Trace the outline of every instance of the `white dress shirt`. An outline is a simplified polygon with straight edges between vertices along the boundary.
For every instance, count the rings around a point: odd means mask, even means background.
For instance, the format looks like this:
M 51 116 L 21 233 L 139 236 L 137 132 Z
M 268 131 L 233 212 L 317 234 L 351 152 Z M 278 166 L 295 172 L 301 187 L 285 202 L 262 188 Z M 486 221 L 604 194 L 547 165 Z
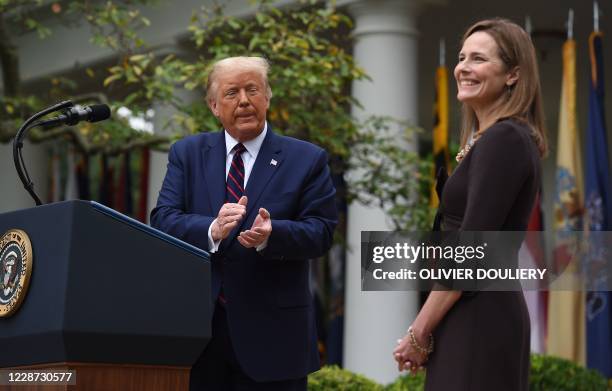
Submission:
M 258 136 L 253 139 L 243 142 L 245 149 L 241 156 L 242 158 L 245 170 L 244 183 L 245 190 L 253 167 L 263 142 L 267 133 L 267 120 L 264 124 L 264 129 Z M 240 142 L 235 139 L 224 129 L 225 134 L 226 154 L 226 168 L 225 172 L 226 176 L 226 181 L 228 175 L 233 157 L 235 153 L 233 150 L 234 146 Z M 212 237 L 212 225 L 216 222 L 216 218 L 209 227 L 208 236 L 209 252 L 213 253 L 218 251 L 221 240 L 215 242 Z M 257 247 L 257 251 L 259 251 L 266 247 L 267 241 Z

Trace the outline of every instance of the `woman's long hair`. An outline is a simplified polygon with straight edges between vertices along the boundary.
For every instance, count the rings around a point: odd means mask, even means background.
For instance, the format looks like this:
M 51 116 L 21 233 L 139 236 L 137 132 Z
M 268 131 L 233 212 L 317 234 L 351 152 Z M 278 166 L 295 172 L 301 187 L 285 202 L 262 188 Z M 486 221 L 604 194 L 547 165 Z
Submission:
M 546 154 L 548 149 L 544 120 L 539 72 L 535 49 L 528 33 L 518 25 L 506 19 L 496 18 L 479 21 L 468 28 L 462 39 L 462 45 L 469 36 L 479 31 L 489 34 L 495 41 L 499 49 L 498 55 L 505 65 L 508 72 L 518 66 L 519 72 L 519 78 L 512 86 L 508 87 L 504 94 L 496 103 L 491 113 L 495 121 L 505 118 L 511 118 L 527 124 L 532 130 L 532 134 L 542 157 Z M 462 111 L 461 146 L 465 146 L 473 129 L 478 129 L 479 125 L 474 110 L 463 104 Z

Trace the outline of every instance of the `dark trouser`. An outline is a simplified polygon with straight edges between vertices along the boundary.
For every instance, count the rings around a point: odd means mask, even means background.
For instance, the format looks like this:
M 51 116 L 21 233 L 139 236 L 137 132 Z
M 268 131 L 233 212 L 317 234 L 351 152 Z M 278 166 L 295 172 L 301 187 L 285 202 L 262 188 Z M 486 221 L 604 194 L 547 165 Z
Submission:
M 214 312 L 212 324 L 212 333 L 213 337 L 191 370 L 190 377 L 190 391 L 219 391 L 231 390 L 240 391 L 244 390 L 287 391 L 305 391 L 307 387 L 307 378 L 268 382 L 256 382 L 245 374 L 241 368 L 234 352 L 228 330 L 226 311 L 221 305 L 217 304 Z

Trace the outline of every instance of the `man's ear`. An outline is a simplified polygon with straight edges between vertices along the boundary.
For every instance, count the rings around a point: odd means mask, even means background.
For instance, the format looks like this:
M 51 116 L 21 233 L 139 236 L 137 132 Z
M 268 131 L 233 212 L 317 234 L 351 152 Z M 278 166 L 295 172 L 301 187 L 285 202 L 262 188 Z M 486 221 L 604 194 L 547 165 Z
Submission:
M 216 100 L 212 98 L 211 98 L 207 100 L 208 105 L 212 113 L 217 117 L 219 117 L 219 112 L 217 106 Z
M 520 68 L 516 65 L 508 74 L 506 84 L 509 88 L 515 85 L 520 76 Z

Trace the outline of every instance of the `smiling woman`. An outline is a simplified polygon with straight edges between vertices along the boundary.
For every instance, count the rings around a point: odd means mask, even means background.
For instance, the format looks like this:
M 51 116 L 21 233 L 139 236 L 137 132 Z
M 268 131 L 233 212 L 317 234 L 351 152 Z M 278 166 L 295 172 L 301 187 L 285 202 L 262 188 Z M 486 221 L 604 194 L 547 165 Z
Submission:
M 534 47 L 530 37 L 521 27 L 509 21 L 501 19 L 491 19 L 476 23 L 467 30 L 463 37 L 463 43 L 454 74 L 457 81 L 458 91 L 457 99 L 463 103 L 462 108 L 461 144 L 463 148 L 473 136 L 478 137 L 498 120 L 505 118 L 515 118 L 529 125 L 530 129 L 541 155 L 545 155 L 547 147 L 542 107 L 542 95 L 538 67 Z
M 458 89 L 457 99 L 465 104 L 469 105 L 476 113 L 481 129 L 486 128 L 492 124 L 492 114 L 491 110 L 495 105 L 497 100 L 503 100 L 503 89 L 511 89 L 518 79 L 519 71 L 518 65 L 509 70 L 499 55 L 499 49 L 493 38 L 486 32 L 478 31 L 467 38 L 459 55 L 458 63 L 454 71 Z
M 543 127 L 540 85 L 534 47 L 528 34 L 518 25 L 503 19 L 482 20 L 470 27 L 465 34 L 454 73 L 458 88 L 457 98 L 463 105 L 462 160 L 445 184 L 440 199 L 441 229 L 449 231 L 525 231 L 541 178 L 539 158 L 546 150 L 546 140 Z M 427 366 L 426 391 L 457 390 L 462 391 L 489 390 L 526 391 L 528 387 L 530 330 L 527 308 L 519 285 L 512 291 L 498 291 L 462 292 L 449 286 L 432 291 L 423 307 L 393 353 L 400 369 L 414 370 L 421 366 Z M 515 247 L 507 255 L 516 258 L 519 249 Z

